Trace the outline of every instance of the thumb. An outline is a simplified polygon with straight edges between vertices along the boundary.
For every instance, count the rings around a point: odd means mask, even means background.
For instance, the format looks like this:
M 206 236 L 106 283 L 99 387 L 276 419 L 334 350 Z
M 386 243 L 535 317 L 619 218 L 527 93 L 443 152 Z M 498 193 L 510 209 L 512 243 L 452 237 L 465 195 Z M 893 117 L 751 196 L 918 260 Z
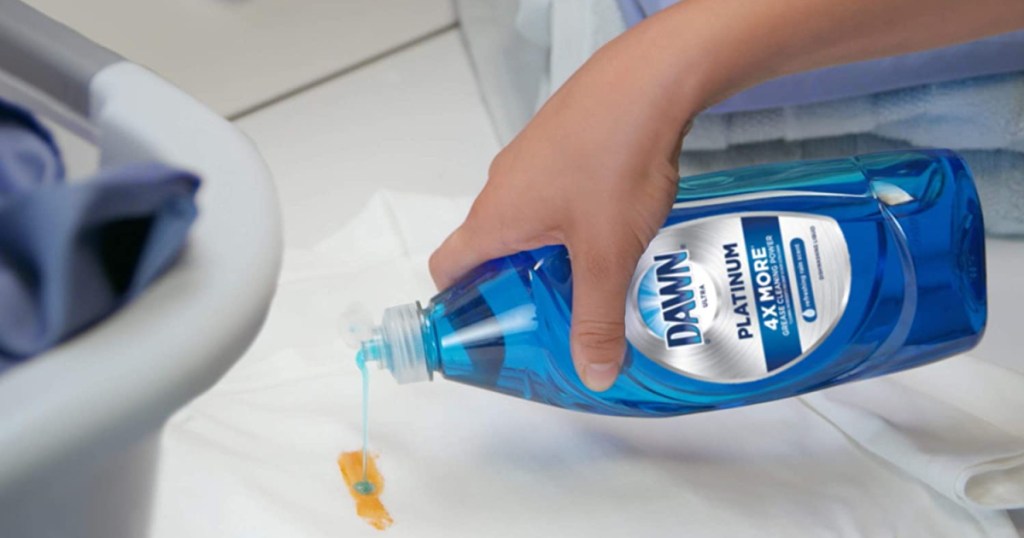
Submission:
M 617 377 L 624 359 L 626 348 L 624 328 L 626 298 L 634 270 L 643 251 L 643 243 L 631 238 L 609 242 L 605 236 L 597 239 L 595 243 L 569 247 L 573 272 L 573 301 L 571 343 L 573 361 L 580 378 L 590 390 L 603 391 L 610 387 Z

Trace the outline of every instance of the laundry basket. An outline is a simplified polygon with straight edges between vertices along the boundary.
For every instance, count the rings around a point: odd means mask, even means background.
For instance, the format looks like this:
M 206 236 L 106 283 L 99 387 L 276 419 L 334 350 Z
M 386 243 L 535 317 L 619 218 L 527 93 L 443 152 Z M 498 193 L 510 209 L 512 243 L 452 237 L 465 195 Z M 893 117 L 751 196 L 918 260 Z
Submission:
M 156 75 L 115 55 L 16 0 L 0 0 L 0 96 L 26 106 L 90 140 L 99 150 L 101 167 L 143 160 L 163 162 L 196 172 L 203 181 L 198 197 L 199 215 L 181 259 L 142 296 L 105 321 L 45 354 L 9 369 L 0 376 L 0 535 L 6 538 L 58 536 L 134 537 L 146 535 L 160 428 L 170 414 L 213 384 L 244 351 L 261 327 L 274 291 L 282 248 L 279 211 L 268 169 L 251 142 L 232 125 Z

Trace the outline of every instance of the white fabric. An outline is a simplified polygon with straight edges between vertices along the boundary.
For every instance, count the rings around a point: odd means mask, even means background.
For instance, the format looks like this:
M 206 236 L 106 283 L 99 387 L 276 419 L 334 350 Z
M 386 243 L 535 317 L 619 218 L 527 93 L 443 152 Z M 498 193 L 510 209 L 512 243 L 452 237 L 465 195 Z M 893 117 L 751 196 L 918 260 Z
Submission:
M 1012 383 L 1018 394 L 1024 386 L 1023 376 L 980 361 L 975 362 L 959 376 L 942 376 L 947 386 L 940 394 L 929 395 L 899 382 L 900 377 L 851 384 L 803 397 L 808 405 L 869 451 L 892 463 L 958 503 L 979 508 L 1015 509 L 1024 506 L 1024 438 L 997 427 L 988 420 L 972 414 L 946 400 L 947 392 L 955 394 L 964 387 L 975 396 L 986 395 L 986 415 L 1005 416 L 1007 410 L 1022 399 L 1018 396 L 1004 397 L 986 382 L 993 380 L 989 370 L 1001 370 L 1003 384 Z M 932 366 L 933 371 L 950 370 L 948 364 L 969 361 L 969 357 L 960 357 Z M 1020 431 L 1024 421 L 1019 417 L 1009 422 L 1011 429 Z
M 911 477 L 918 448 L 958 451 L 983 444 L 990 430 L 972 415 L 989 416 L 1003 429 L 1022 425 L 984 385 L 972 385 L 970 362 L 960 361 L 951 373 L 966 382 L 934 374 L 953 389 L 973 393 L 972 401 L 948 403 L 962 410 L 932 418 L 930 400 L 919 400 L 917 392 L 905 391 L 897 402 L 865 404 L 860 392 L 890 382 L 867 381 L 827 398 L 841 412 L 825 409 L 826 421 L 797 399 L 671 419 L 647 420 L 600 417 L 560 410 L 440 380 L 398 387 L 385 372 L 375 372 L 371 385 L 371 444 L 387 482 L 382 499 L 396 520 L 388 536 L 442 537 L 457 536 L 905 536 L 956 537 L 1017 535 L 1004 511 L 976 508 L 988 496 L 957 498 L 944 480 L 922 482 Z M 342 342 L 340 313 L 361 302 L 378 316 L 384 307 L 430 296 L 432 289 L 425 262 L 430 252 L 464 215 L 470 200 L 381 192 L 341 230 L 312 250 L 288 251 L 280 289 L 266 327 L 252 349 L 219 385 L 178 414 L 166 428 L 153 535 L 166 538 L 217 536 L 289 537 L 380 536 L 379 532 L 359 520 L 334 462 L 338 453 L 360 448 L 360 383 L 351 348 Z M 857 424 L 895 421 L 902 459 L 889 458 Z M 934 434 L 950 417 L 976 437 L 968 444 L 944 445 L 956 436 Z M 996 495 L 996 505 L 1019 504 L 1021 499 L 990 486 L 984 495 Z M 928 378 L 906 381 L 900 383 L 938 383 Z M 1006 377 L 1001 390 L 1015 387 Z

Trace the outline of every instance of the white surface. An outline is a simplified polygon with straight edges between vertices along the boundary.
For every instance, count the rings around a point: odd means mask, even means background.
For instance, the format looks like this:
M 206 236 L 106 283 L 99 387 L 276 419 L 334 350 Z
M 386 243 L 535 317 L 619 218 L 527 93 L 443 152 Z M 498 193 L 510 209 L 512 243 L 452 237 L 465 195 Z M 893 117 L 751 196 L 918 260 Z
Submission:
M 454 0 L 459 18 L 459 30 L 469 51 L 480 90 L 487 105 L 494 129 L 501 140 L 506 142 L 519 131 L 533 113 L 542 87 L 546 88 L 547 66 L 549 62 L 548 46 L 543 42 L 548 38 L 544 31 L 530 36 L 542 40 L 538 43 L 528 39 L 517 30 L 516 26 L 544 27 L 535 20 L 522 20 L 520 6 L 537 4 L 546 0 Z M 541 16 L 547 18 L 545 11 Z
M 881 457 L 956 502 L 972 508 L 991 509 L 1018 509 L 1024 507 L 1024 437 L 993 425 L 985 414 L 974 415 L 948 401 L 946 391 L 928 393 L 916 390 L 898 381 L 905 376 L 897 375 L 892 377 L 851 384 L 805 396 L 804 400 L 817 412 L 867 450 Z M 973 398 L 1009 407 L 1021 403 L 1019 398 L 1007 397 L 993 392 L 995 385 L 988 387 L 969 382 L 994 369 L 1003 384 L 1024 392 L 1024 376 L 966 357 L 956 357 L 918 370 L 939 370 L 940 374 L 929 372 L 930 377 L 937 377 L 960 398 L 966 391 L 974 391 Z M 1009 424 L 1016 433 L 1024 430 L 1024 419 L 1018 419 Z M 960 366 L 957 376 L 949 376 L 949 364 Z M 1006 416 L 1001 410 L 996 416 Z M 912 377 L 916 372 L 906 372 Z
M 26 0 L 29 4 L 137 63 L 148 66 L 222 114 L 231 115 L 453 23 L 455 19 L 449 0 Z
M 239 121 L 238 125 L 254 139 L 278 179 L 278 187 L 284 213 L 287 247 L 307 247 L 321 240 L 347 222 L 377 189 L 400 187 L 407 190 L 445 194 L 473 194 L 483 185 L 490 159 L 498 149 L 456 31 L 449 31 L 440 37 L 298 95 Z
M 267 156 L 281 188 L 289 249 L 279 293 L 266 328 L 250 352 L 220 384 L 173 419 L 166 432 L 156 514 L 155 536 L 293 536 L 380 535 L 357 518 L 334 462 L 339 452 L 359 448 L 359 381 L 351 350 L 339 342 L 340 315 L 352 302 L 363 302 L 378 316 L 385 306 L 428 297 L 433 292 L 425 267 L 426 256 L 465 213 L 469 198 L 481 185 L 489 159 L 496 149 L 456 37 L 448 34 L 240 121 Z M 1003 513 L 967 509 L 869 452 L 796 400 L 659 421 L 600 418 L 553 409 L 445 382 L 400 386 L 378 371 L 372 386 L 371 440 L 387 482 L 384 499 L 396 521 L 390 536 L 446 536 L 799 535 L 1015 536 Z M 1018 418 L 996 399 L 982 398 L 962 359 L 899 381 L 927 395 L 927 386 L 942 386 L 965 397 L 952 403 L 961 412 L 988 418 L 1011 435 L 1020 435 Z M 422 194 L 374 193 L 388 186 Z
M 989 319 L 985 335 L 980 345 L 972 354 L 1024 374 L 1024 352 L 1021 348 L 1020 314 L 1024 299 L 1024 240 L 1010 240 L 989 238 L 986 244 L 987 274 L 989 285 Z

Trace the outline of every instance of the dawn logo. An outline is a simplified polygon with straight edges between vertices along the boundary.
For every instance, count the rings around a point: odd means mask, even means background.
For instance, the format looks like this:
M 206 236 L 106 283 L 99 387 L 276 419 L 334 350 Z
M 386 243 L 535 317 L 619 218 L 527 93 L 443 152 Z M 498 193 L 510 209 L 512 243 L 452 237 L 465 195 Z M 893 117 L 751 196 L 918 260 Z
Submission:
M 668 349 L 704 343 L 697 312 L 700 308 L 698 295 L 694 288 L 694 278 L 689 261 L 689 253 L 685 246 L 679 250 L 654 256 L 653 266 L 644 277 L 641 308 L 646 325 L 662 337 Z

